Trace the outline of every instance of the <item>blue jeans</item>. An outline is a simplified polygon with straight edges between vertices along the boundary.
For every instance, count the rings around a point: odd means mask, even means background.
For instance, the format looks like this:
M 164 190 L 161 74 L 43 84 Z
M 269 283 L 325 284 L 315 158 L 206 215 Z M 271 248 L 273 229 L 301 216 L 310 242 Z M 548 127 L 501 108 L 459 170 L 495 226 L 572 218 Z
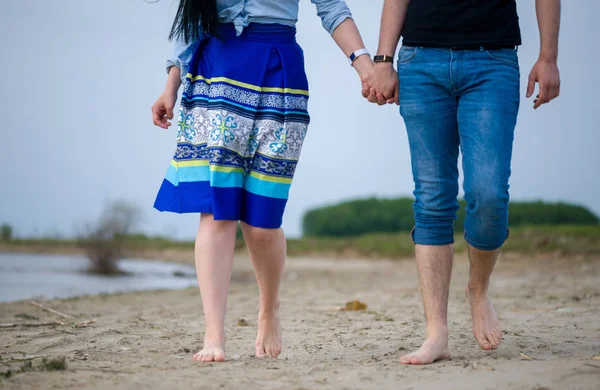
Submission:
M 397 65 L 400 81 L 400 111 L 407 128 L 415 187 L 415 201 L 414 205 L 415 227 L 412 233 L 413 242 L 423 245 L 446 245 L 454 242 L 453 224 L 458 208 L 458 164 L 459 148 L 462 155 L 464 179 L 463 187 L 466 201 L 465 238 L 470 245 L 480 250 L 494 250 L 500 248 L 508 236 L 508 222 L 509 182 L 514 133 L 520 101 L 519 81 L 520 76 L 517 52 L 511 49 L 493 50 L 460 50 L 402 47 Z

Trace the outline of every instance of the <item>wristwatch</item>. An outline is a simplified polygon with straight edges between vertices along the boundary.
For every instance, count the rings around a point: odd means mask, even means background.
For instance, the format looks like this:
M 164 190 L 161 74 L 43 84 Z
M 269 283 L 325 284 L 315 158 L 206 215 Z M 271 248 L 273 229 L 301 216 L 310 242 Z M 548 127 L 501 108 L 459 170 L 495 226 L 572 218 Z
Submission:
M 395 58 L 387 55 L 377 55 L 375 56 L 374 57 L 374 63 L 378 63 L 385 62 L 393 63 L 394 59 Z
M 369 51 L 365 48 L 363 48 L 358 50 L 357 50 L 350 55 L 348 59 L 350 64 L 351 66 L 355 60 L 360 56 L 365 55 L 370 55 Z

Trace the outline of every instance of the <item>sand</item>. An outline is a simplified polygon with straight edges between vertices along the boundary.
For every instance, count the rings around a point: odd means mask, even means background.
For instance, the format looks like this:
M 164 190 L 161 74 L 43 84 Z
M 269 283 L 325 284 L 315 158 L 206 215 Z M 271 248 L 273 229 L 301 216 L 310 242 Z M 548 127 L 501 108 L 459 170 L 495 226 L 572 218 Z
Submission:
M 117 294 L 43 302 L 47 306 L 75 316 L 77 322 L 94 319 L 95 323 L 83 328 L 71 326 L 17 327 L 0 330 L 0 372 L 19 368 L 23 363 L 10 360 L 31 356 L 66 357 L 67 371 L 19 373 L 3 379 L 0 388 L 18 389 L 259 389 L 600 389 L 600 381 L 600 348 L 600 258 L 590 257 L 528 256 L 511 254 L 502 258 L 494 275 L 492 296 L 504 330 L 504 342 L 497 351 L 485 352 L 479 349 L 472 336 L 468 303 L 463 295 L 468 269 L 465 257 L 457 258 L 451 287 L 450 322 L 452 359 L 423 367 L 399 365 L 398 360 L 401 355 L 418 347 L 422 340 L 424 323 L 414 261 L 378 261 L 307 259 L 288 260 L 282 294 L 284 351 L 278 360 L 263 360 L 252 357 L 256 325 L 257 289 L 247 258 L 237 258 L 230 295 L 227 320 L 228 360 L 224 363 L 205 364 L 193 362 L 190 356 L 201 347 L 203 327 L 200 298 L 196 289 Z M 39 317 L 40 322 L 66 320 L 21 302 L 0 305 L 0 323 L 29 323 L 38 321 L 16 318 L 16 314 L 25 313 Z M 368 305 L 367 310 L 351 312 L 339 310 L 346 302 L 357 298 Z M 238 319 L 247 319 L 250 326 L 238 326 Z

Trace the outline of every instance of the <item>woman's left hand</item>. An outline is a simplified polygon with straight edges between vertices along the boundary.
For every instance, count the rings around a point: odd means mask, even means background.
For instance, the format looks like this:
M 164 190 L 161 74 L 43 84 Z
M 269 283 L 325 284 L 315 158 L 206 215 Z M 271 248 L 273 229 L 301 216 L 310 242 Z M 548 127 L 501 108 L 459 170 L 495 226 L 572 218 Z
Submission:
M 155 103 L 152 107 L 153 122 L 155 125 L 164 129 L 168 129 L 171 125 L 171 122 L 168 120 L 172 120 L 174 116 L 173 112 L 177 99 L 177 91 L 173 91 L 167 88 L 159 97 Z

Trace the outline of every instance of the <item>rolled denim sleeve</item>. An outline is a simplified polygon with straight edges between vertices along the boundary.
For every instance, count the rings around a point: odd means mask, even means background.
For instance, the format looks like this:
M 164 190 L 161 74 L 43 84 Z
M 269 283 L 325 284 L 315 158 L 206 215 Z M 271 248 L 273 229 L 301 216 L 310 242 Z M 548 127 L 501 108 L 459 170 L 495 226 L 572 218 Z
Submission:
M 316 5 L 318 15 L 322 20 L 323 26 L 331 35 L 337 27 L 345 20 L 352 17 L 350 10 L 345 1 L 341 0 L 311 0 L 312 3 Z
M 201 36 L 199 36 L 197 40 L 187 43 L 180 37 L 174 39 L 173 42 L 171 55 L 169 57 L 166 62 L 166 70 L 168 74 L 171 67 L 174 66 L 178 67 L 181 71 L 181 78 L 183 82 L 187 76 L 189 69 L 189 65 L 198 46 L 202 40 L 204 34 L 200 32 Z

